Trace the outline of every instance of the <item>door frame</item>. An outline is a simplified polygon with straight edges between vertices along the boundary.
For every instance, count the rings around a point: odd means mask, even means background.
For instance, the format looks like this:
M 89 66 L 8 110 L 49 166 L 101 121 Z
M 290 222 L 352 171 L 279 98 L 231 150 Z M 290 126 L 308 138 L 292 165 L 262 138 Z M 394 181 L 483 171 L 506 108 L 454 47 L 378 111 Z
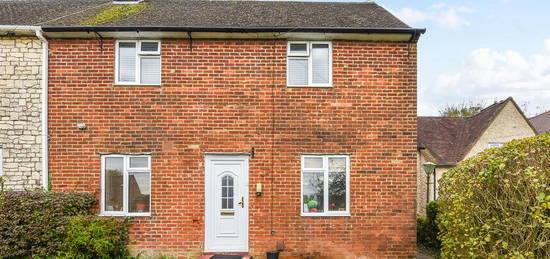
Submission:
M 247 153 L 205 153 L 204 162 L 204 193 L 205 197 L 204 204 L 204 252 L 249 252 L 249 207 L 249 163 L 250 155 Z M 212 181 L 210 173 L 211 169 L 211 160 L 226 161 L 242 161 L 243 163 L 244 170 L 242 177 L 239 178 L 246 182 L 243 184 L 244 188 L 243 193 L 246 208 L 243 212 L 243 217 L 242 221 L 246 224 L 246 230 L 243 234 L 246 247 L 245 249 L 234 249 L 230 248 L 224 249 L 213 249 L 208 247 L 208 240 L 207 235 L 208 223 L 213 224 L 208 218 L 212 205 L 209 205 L 209 197 L 208 193 L 212 185 Z

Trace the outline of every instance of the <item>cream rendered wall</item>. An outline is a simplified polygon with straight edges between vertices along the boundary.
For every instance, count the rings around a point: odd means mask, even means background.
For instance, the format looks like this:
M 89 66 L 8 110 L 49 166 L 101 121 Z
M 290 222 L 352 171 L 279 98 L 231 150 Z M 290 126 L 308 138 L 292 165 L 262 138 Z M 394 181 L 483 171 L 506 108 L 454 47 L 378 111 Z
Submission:
M 521 113 L 511 101 L 508 101 L 505 106 L 474 145 L 470 151 L 466 154 L 465 159 L 469 158 L 488 148 L 490 142 L 505 143 L 515 139 L 520 139 L 535 136 L 536 134 L 524 118 Z

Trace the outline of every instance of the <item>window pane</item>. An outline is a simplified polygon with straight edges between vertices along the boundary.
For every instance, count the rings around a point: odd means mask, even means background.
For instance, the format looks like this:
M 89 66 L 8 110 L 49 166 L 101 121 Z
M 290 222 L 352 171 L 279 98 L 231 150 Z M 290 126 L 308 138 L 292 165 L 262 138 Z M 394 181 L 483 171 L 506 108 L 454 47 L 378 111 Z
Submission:
M 123 158 L 119 157 L 106 157 L 105 160 L 105 211 L 123 211 Z
M 329 171 L 332 172 L 338 172 L 345 173 L 346 171 L 346 158 L 340 157 L 342 158 L 329 158 Z
M 323 168 L 323 158 L 321 157 L 306 157 L 304 161 L 304 168 Z
M 324 180 L 323 173 L 319 172 L 312 173 L 308 172 L 303 174 L 303 212 L 315 213 L 316 212 L 324 212 L 324 199 L 323 195 L 324 191 Z
M 308 60 L 306 59 L 289 59 L 288 66 L 289 66 L 288 71 L 289 75 L 288 76 L 289 80 L 288 80 L 290 85 L 307 85 L 308 83 Z
M 158 52 L 158 42 L 142 42 L 141 45 L 141 51 Z
M 307 43 L 291 43 L 290 46 L 290 52 L 292 56 L 292 54 L 299 55 L 306 55 L 307 53 Z
M 338 172 L 329 172 L 329 211 L 346 211 L 346 174 Z
M 346 211 L 346 158 L 329 158 L 329 206 L 328 211 Z
M 160 84 L 160 72 L 161 70 L 160 57 L 142 57 L 140 67 L 141 65 L 141 83 L 144 84 Z
M 146 157 L 130 157 L 130 168 L 148 168 L 148 158 Z
M 120 42 L 119 45 L 119 55 L 118 59 L 119 63 L 118 65 L 119 81 L 124 82 L 135 82 L 136 64 L 136 43 L 132 42 Z
M 329 44 L 312 44 L 311 57 L 312 55 L 312 83 L 324 83 L 328 84 L 329 82 L 329 52 Z
M 150 197 L 150 173 L 146 172 L 130 172 L 128 181 L 129 187 L 129 212 L 150 212 L 150 203 L 149 205 Z
M 233 209 L 234 207 L 234 203 L 233 194 L 234 192 L 233 177 L 226 175 L 227 176 L 223 176 L 221 180 L 222 184 L 221 186 L 222 190 L 222 194 L 221 201 L 222 201 L 221 208 L 224 209 Z

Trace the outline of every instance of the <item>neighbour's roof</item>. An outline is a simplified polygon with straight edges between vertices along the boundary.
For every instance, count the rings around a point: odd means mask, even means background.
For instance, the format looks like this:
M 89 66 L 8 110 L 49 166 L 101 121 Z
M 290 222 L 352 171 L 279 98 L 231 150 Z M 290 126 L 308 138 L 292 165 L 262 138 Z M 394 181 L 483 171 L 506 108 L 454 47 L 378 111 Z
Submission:
M 538 135 L 539 134 L 550 133 L 550 111 L 545 111 L 547 112 L 542 113 L 531 118 L 529 120 L 536 130 Z
M 433 162 L 439 165 L 454 165 L 463 159 L 468 152 L 487 128 L 509 101 L 515 103 L 511 97 L 507 99 L 489 106 L 476 115 L 469 117 L 426 117 L 422 116 L 418 117 L 418 144 L 419 148 L 426 148 L 434 158 Z
M 208 1 L 186 0 L 146 0 L 144 9 L 119 19 L 111 20 L 92 25 L 96 27 L 205 27 L 250 28 L 356 28 L 411 30 L 411 28 L 382 7 L 372 2 L 291 2 L 269 1 Z M 45 27 L 81 27 L 85 21 L 91 19 L 101 12 L 113 7 L 111 0 L 9 0 L 0 2 L 0 25 L 39 25 Z

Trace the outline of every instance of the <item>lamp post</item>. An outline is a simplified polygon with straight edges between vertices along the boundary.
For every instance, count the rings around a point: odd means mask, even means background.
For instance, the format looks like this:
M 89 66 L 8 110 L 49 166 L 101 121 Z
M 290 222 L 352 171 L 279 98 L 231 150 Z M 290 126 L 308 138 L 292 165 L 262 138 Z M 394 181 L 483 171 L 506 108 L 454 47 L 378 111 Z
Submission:
M 431 162 L 427 162 L 423 164 L 422 167 L 425 172 L 427 176 L 427 203 L 429 202 L 429 198 L 430 182 L 430 175 L 435 173 L 436 164 L 435 164 Z M 435 186 L 436 178 L 434 174 L 434 188 L 433 187 L 434 201 L 436 197 L 436 193 Z

